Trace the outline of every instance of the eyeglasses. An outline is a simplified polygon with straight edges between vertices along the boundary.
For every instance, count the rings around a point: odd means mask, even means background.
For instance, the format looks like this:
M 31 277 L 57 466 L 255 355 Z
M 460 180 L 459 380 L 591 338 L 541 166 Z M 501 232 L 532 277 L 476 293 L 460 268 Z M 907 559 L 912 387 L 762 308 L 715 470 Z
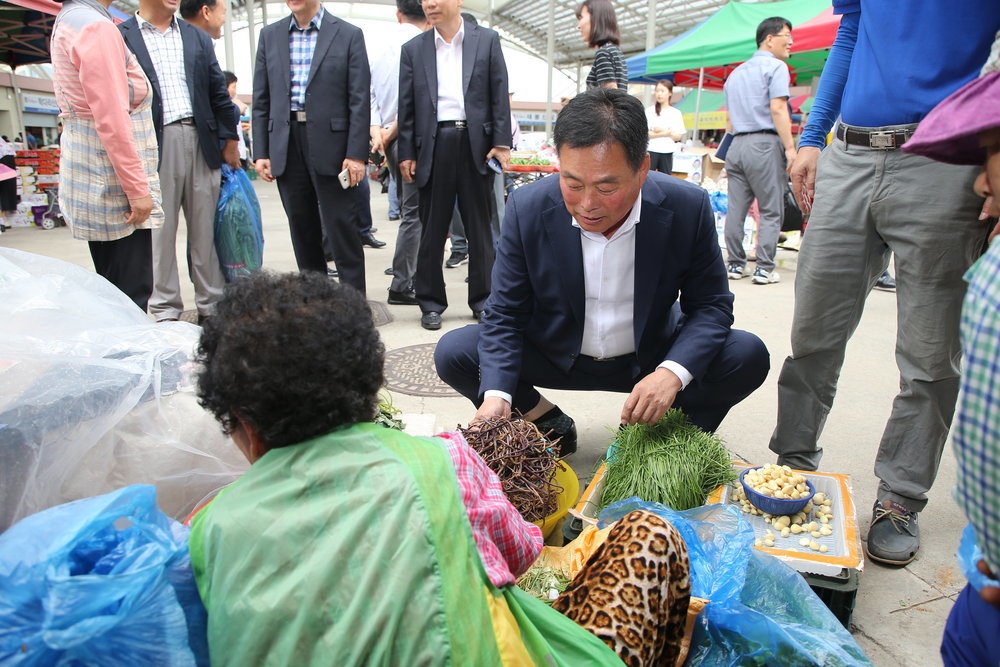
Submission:
M 789 33 L 780 33 L 772 35 L 772 36 L 777 37 L 782 37 L 787 38 L 789 42 L 793 41 L 792 35 L 789 31 Z

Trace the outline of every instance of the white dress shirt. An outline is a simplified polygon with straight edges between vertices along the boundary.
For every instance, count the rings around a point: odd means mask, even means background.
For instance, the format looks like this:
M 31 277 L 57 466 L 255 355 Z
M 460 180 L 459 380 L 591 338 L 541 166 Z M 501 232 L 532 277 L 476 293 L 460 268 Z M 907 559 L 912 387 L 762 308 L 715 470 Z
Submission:
M 436 54 L 438 92 L 437 117 L 438 121 L 457 120 L 467 120 L 464 105 L 462 48 L 464 39 L 464 18 L 458 31 L 454 36 L 450 44 L 446 42 L 436 28 L 434 28 L 434 38 Z
M 164 33 L 136 13 L 135 17 L 158 79 L 162 105 L 163 125 L 167 125 L 176 121 L 194 116 L 190 91 L 187 85 L 182 35 L 176 17 L 172 18 L 170 26 Z
M 634 308 L 636 228 L 641 214 L 641 191 L 621 227 L 608 240 L 602 233 L 585 231 L 574 218 L 572 225 L 580 229 L 584 271 L 585 304 L 584 325 L 580 354 L 596 358 L 613 358 L 636 352 L 633 326 Z M 657 366 L 670 370 L 680 379 L 683 390 L 694 378 L 687 369 L 675 361 L 665 360 Z M 513 397 L 499 390 L 487 390 L 483 397 L 500 397 L 511 403 Z
M 420 29 L 409 22 L 396 25 L 392 31 L 387 31 L 384 41 L 380 41 L 376 44 L 375 40 L 369 41 L 369 59 L 371 75 L 370 105 L 371 109 L 371 124 L 386 128 L 391 127 L 397 118 L 398 107 L 399 73 L 401 46 L 420 33 Z

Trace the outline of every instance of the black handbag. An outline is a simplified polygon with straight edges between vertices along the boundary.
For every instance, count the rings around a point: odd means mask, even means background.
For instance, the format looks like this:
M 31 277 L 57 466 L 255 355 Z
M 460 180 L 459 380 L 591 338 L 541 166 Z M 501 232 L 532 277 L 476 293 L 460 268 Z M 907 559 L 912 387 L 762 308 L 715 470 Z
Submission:
M 803 227 L 803 215 L 797 203 L 790 182 L 786 187 L 784 198 L 784 216 L 781 231 L 785 232 L 792 231 L 800 231 Z

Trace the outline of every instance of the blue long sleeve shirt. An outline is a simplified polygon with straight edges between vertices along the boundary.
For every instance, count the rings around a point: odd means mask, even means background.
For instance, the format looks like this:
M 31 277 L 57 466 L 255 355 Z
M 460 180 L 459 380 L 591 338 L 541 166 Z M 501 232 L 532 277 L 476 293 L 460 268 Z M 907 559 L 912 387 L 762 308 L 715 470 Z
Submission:
M 825 146 L 825 137 L 839 115 L 846 124 L 864 127 L 878 127 L 919 122 L 939 101 L 976 76 L 987 57 L 995 34 L 1000 27 L 1000 3 L 995 0 L 910 0 L 904 7 L 897 3 L 871 0 L 834 0 L 834 12 L 842 15 L 841 25 L 823 73 L 808 123 L 799 146 Z

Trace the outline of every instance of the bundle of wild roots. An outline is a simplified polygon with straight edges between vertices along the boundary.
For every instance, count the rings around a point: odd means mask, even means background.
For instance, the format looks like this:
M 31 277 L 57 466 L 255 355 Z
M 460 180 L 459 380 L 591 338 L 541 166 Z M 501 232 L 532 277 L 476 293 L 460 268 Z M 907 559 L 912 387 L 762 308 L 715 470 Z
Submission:
M 547 440 L 534 424 L 518 418 L 480 421 L 467 428 L 458 428 L 469 444 L 501 480 L 503 490 L 508 499 L 527 521 L 540 521 L 557 510 L 557 495 L 564 489 L 553 483 L 555 470 L 564 466 L 556 459 L 555 443 Z

